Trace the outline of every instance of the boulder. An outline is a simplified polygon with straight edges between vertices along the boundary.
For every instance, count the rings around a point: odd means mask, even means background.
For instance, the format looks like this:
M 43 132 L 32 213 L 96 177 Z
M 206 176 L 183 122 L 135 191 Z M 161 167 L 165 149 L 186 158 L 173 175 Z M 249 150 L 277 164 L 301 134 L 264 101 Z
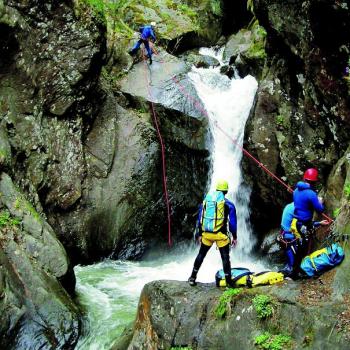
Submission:
M 241 348 L 243 343 L 245 349 L 256 349 L 258 345 L 267 346 L 282 337 L 286 343 L 278 345 L 284 347 L 316 349 L 348 349 L 349 324 L 346 316 L 350 309 L 348 289 L 349 278 L 348 267 L 349 263 L 346 259 L 340 267 L 326 273 L 317 279 L 301 281 L 285 281 L 276 285 L 242 289 L 237 295 L 223 299 L 223 291 L 210 284 L 199 284 L 195 287 L 190 287 L 186 282 L 170 281 L 154 281 L 145 286 L 140 297 L 133 337 L 129 345 L 128 349 L 168 349 L 172 347 L 188 347 L 194 349 L 232 349 Z
M 0 180 L 0 266 L 0 284 L 1 306 L 0 332 L 7 335 L 1 338 L 0 344 L 2 348 L 13 349 L 55 348 L 60 349 L 71 348 L 76 345 L 81 330 L 81 314 L 60 282 L 64 283 L 67 289 L 73 291 L 75 282 L 66 253 L 62 245 L 57 239 L 53 230 L 16 188 L 7 174 L 2 173 Z

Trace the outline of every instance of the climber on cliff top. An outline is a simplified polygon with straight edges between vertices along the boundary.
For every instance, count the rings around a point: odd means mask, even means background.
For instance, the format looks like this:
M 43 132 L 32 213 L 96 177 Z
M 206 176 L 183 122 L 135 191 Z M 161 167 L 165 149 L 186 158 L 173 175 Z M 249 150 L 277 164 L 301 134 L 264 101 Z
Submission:
M 200 243 L 200 249 L 195 261 L 191 276 L 188 281 L 191 286 L 195 286 L 196 282 L 197 274 L 207 253 L 215 241 L 220 253 L 227 286 L 234 287 L 231 278 L 231 268 L 229 252 L 230 250 L 230 239 L 228 235 L 228 231 L 232 234 L 232 246 L 237 245 L 237 225 L 236 210 L 234 204 L 224 197 L 228 191 L 228 183 L 224 180 L 219 180 L 216 185 L 216 190 L 207 194 L 200 208 L 197 222 L 196 233 L 196 238 Z
M 149 60 L 149 64 L 152 64 L 152 49 L 151 49 L 149 44 L 149 40 L 151 40 L 154 42 L 156 41 L 156 37 L 154 31 L 156 26 L 156 22 L 151 22 L 151 24 L 142 26 L 139 29 L 140 34 L 140 38 L 135 44 L 132 49 L 128 52 L 132 56 L 136 54 L 142 43 L 145 47 L 147 51 Z

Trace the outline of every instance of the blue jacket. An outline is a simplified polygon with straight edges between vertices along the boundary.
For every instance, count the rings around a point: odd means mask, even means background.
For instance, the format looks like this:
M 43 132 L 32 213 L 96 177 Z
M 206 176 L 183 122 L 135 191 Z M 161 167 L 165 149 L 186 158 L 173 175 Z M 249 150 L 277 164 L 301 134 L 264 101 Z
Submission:
M 295 211 L 294 203 L 292 202 L 285 206 L 285 207 L 283 211 L 281 222 L 281 227 L 285 234 L 286 233 L 290 233 L 290 229 L 292 221 L 294 217 L 294 209 Z
M 308 222 L 308 221 L 312 220 L 313 215 L 314 211 L 320 213 L 324 211 L 324 206 L 320 202 L 316 193 L 313 189 L 310 184 L 306 182 L 301 181 L 297 183 L 297 188 L 294 190 L 293 195 L 294 204 L 295 208 L 294 213 L 294 217 L 304 223 Z
M 156 39 L 156 37 L 152 28 L 150 25 L 146 25 L 141 27 L 140 26 L 139 30 L 141 34 L 141 39 L 145 40 L 149 40 L 147 39 L 152 38 L 153 41 L 157 40 Z
M 226 198 L 225 199 L 225 219 L 226 219 L 223 230 L 222 229 L 223 233 L 227 233 L 227 220 L 228 222 L 228 229 L 231 234 L 233 239 L 237 239 L 237 222 L 236 209 L 234 205 L 231 201 Z M 199 208 L 199 212 L 197 222 L 197 229 L 196 238 L 200 235 L 202 234 L 201 225 L 200 223 L 202 214 L 202 203 Z

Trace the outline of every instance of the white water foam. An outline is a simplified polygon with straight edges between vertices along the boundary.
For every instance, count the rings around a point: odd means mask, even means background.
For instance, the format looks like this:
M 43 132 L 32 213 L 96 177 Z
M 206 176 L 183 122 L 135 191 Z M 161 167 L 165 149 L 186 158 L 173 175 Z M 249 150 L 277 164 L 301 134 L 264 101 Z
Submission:
M 238 223 L 238 246 L 231 251 L 231 266 L 236 267 L 246 267 L 253 271 L 258 272 L 266 269 L 263 263 L 252 258 L 251 251 L 255 241 L 251 231 L 249 220 L 249 203 L 250 191 L 242 182 L 242 176 L 240 164 L 242 156 L 241 149 L 233 144 L 232 139 L 239 145 L 243 144 L 244 129 L 257 88 L 257 81 L 249 75 L 243 79 L 230 79 L 220 73 L 220 67 L 206 69 L 200 68 L 193 68 L 189 76 L 210 117 L 210 126 L 213 137 L 212 154 L 213 172 L 211 176 L 210 187 L 214 187 L 217 179 L 222 178 L 228 181 L 230 190 L 227 196 L 236 204 Z M 101 263 L 89 266 L 75 268 L 77 279 L 77 291 L 80 303 L 87 308 L 90 327 L 89 333 L 79 341 L 77 349 L 109 349 L 113 341 L 121 332 L 124 325 L 133 320 L 136 310 L 139 295 L 144 285 L 152 280 L 167 279 L 186 281 L 192 270 L 194 260 L 198 252 L 198 246 L 192 245 L 186 248 L 180 247 L 170 252 L 166 252 L 155 259 L 139 262 L 124 262 L 107 260 Z M 213 247 L 207 255 L 199 272 L 197 280 L 201 282 L 213 282 L 216 271 L 222 267 L 219 251 Z M 199 53 L 215 57 L 223 65 L 222 50 L 216 51 L 204 47 Z M 231 137 L 229 138 L 214 125 L 215 121 Z

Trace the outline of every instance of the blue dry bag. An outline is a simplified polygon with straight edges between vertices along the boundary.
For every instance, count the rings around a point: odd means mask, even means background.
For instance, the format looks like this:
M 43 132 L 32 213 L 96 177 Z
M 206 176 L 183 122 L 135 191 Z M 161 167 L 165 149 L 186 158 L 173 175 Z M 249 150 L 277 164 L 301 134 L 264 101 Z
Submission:
M 318 250 L 307 256 L 303 259 L 300 266 L 303 271 L 310 277 L 317 276 L 328 270 L 341 263 L 345 257 L 343 249 L 337 243 L 333 243 L 330 247 L 328 247 Z

